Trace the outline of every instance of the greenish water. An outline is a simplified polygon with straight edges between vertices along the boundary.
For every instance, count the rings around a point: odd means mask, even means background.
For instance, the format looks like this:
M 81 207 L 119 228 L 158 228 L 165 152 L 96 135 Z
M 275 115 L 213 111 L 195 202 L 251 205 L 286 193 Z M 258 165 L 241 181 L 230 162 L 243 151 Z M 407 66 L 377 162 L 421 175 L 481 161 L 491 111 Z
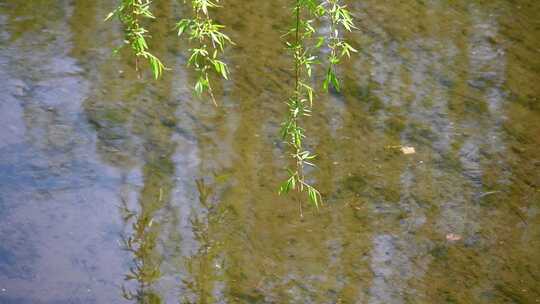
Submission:
M 218 18 L 238 46 L 226 51 L 232 80 L 219 83 L 216 94 L 221 106 L 191 96 L 194 75 L 185 67 L 185 45 L 174 37 L 173 22 L 184 13 L 179 1 L 154 1 L 154 10 L 160 21 L 151 25 L 153 50 L 174 70 L 157 83 L 149 74 L 139 81 L 128 53 L 111 57 L 112 50 L 121 43 L 121 31 L 116 23 L 102 23 L 115 1 L 93 0 L 0 0 L 0 283 L 0 303 L 383 303 L 540 303 L 540 25 L 540 2 L 533 0 L 471 0 L 347 1 L 361 30 L 347 36 L 361 53 L 343 65 L 344 92 L 318 97 L 314 116 L 306 123 L 309 147 L 318 153 L 318 168 L 309 174 L 324 195 L 325 206 L 318 212 L 305 207 L 303 219 L 293 198 L 276 196 L 277 185 L 284 177 L 284 147 L 277 136 L 291 84 L 291 63 L 280 42 L 281 30 L 287 27 L 289 1 L 226 0 Z M 417 153 L 405 156 L 391 146 L 414 146 Z

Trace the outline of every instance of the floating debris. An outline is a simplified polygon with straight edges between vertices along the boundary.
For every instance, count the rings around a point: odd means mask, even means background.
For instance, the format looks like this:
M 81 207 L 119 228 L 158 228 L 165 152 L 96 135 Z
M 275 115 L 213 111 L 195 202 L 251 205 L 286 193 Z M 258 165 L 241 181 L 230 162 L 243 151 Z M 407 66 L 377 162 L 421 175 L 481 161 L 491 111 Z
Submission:
M 462 236 L 458 235 L 459 234 L 450 233 L 446 235 L 446 239 L 449 241 L 458 241 L 462 239 Z
M 411 154 L 415 154 L 416 152 L 414 147 L 404 146 L 402 146 L 401 149 L 402 153 L 406 155 Z
M 396 145 L 398 146 L 387 146 L 384 148 L 389 149 L 394 149 L 399 150 L 404 154 L 408 155 L 409 154 L 415 154 L 416 152 L 415 148 L 414 147 L 406 146 Z

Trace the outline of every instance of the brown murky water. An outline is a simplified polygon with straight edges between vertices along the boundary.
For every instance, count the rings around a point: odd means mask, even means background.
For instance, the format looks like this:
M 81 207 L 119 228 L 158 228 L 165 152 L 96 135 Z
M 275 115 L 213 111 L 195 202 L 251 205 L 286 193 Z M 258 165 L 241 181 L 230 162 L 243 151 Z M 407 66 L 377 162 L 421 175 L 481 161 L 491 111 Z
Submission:
M 172 31 L 174 21 L 184 14 L 180 1 L 154 1 L 154 10 L 161 21 L 151 25 L 153 48 L 173 70 L 162 81 L 138 80 L 129 56 L 110 56 L 122 37 L 117 24 L 102 21 L 115 4 L 104 0 L 0 0 L 0 287 L 0 303 L 415 303 L 540 303 L 540 21 L 540 3 L 536 0 L 470 0 L 348 1 L 361 31 L 348 35 L 360 52 L 342 68 L 345 92 L 318 99 L 314 117 L 308 121 L 309 146 L 319 154 L 319 168 L 310 174 L 325 196 L 325 206 L 318 213 L 306 208 L 301 220 L 296 201 L 275 195 L 285 161 L 277 134 L 290 84 L 290 62 L 279 39 L 288 22 L 287 1 L 226 0 L 219 18 L 238 45 L 226 52 L 233 79 L 218 85 L 219 106 L 191 97 L 192 72 L 184 67 L 186 54 Z M 389 146 L 415 146 L 416 154 L 404 155 Z

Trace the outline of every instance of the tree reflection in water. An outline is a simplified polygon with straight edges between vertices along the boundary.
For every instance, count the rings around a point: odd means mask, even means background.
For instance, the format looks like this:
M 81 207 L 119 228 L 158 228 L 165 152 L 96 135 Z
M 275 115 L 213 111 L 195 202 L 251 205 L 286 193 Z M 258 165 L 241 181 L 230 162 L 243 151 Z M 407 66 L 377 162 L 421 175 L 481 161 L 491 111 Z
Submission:
M 161 276 L 160 269 L 160 262 L 152 258 L 152 253 L 156 246 L 156 240 L 157 234 L 152 215 L 139 214 L 134 211 L 130 210 L 126 201 L 122 199 L 121 211 L 125 224 L 131 223 L 133 232 L 127 236 L 122 236 L 122 248 L 132 254 L 132 262 L 133 264 L 125 275 L 125 281 L 137 281 L 136 286 L 133 290 L 128 288 L 123 284 L 121 288 L 123 297 L 127 300 L 133 301 L 137 303 L 162 303 L 161 297 L 157 293 L 152 290 L 152 284 L 158 280 Z M 161 202 L 162 198 L 160 195 L 159 199 Z

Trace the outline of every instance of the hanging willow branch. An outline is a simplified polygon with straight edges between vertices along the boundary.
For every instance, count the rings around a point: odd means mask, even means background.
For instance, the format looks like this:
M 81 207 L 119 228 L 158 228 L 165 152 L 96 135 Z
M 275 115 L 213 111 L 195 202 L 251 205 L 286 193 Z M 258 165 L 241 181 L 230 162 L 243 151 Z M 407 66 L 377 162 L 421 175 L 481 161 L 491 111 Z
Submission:
M 215 105 L 217 105 L 210 80 L 209 73 L 213 70 L 223 78 L 228 79 L 229 70 L 227 64 L 219 57 L 223 54 L 224 48 L 227 44 L 234 44 L 228 36 L 221 32 L 224 26 L 216 23 L 209 17 L 209 9 L 219 7 L 217 3 L 219 0 L 214 1 L 208 0 L 192 0 L 193 15 L 192 19 L 182 19 L 176 25 L 179 37 L 186 33 L 190 41 L 197 45 L 190 49 L 191 54 L 188 60 L 188 65 L 193 67 L 198 73 L 198 77 L 194 87 L 196 94 L 200 96 L 205 92 L 209 94 Z
M 304 169 L 306 165 L 314 166 L 314 164 L 310 161 L 316 157 L 303 147 L 304 131 L 300 124 L 302 117 L 310 116 L 313 103 L 313 89 L 308 83 L 311 77 L 312 71 L 312 65 L 316 63 L 316 56 L 311 54 L 311 48 L 308 47 L 306 42 L 311 39 L 315 31 L 312 25 L 313 20 L 307 20 L 303 18 L 304 15 L 314 11 L 316 7 L 314 0 L 297 0 L 293 12 L 295 20 L 294 26 L 288 33 L 289 39 L 286 43 L 288 50 L 292 53 L 294 60 L 294 90 L 291 97 L 287 100 L 288 110 L 288 114 L 284 123 L 282 124 L 281 135 L 291 149 L 291 156 L 294 162 L 294 167 L 287 169 L 289 176 L 279 189 L 280 194 L 296 190 L 300 192 L 306 192 L 309 200 L 314 206 L 318 208 L 321 197 L 320 192 L 306 181 L 304 173 Z
M 340 83 L 336 74 L 336 65 L 339 64 L 344 56 L 350 58 L 351 52 L 358 52 L 349 44 L 348 44 L 342 36 L 343 29 L 349 32 L 356 28 L 354 25 L 353 20 L 345 5 L 340 5 L 340 0 L 324 0 L 320 6 L 322 15 L 328 18 L 330 22 L 330 36 L 327 40 L 326 45 L 330 51 L 327 59 L 329 64 L 323 84 L 323 89 L 328 92 L 329 86 L 332 85 L 336 91 L 340 92 Z
M 314 54 L 315 50 L 323 46 L 329 50 L 326 60 L 328 65 L 322 87 L 327 93 L 331 85 L 339 93 L 340 85 L 335 68 L 345 56 L 350 57 L 352 52 L 357 52 L 343 37 L 343 30 L 350 31 L 355 29 L 351 15 L 345 5 L 340 4 L 341 0 L 294 0 L 294 7 L 293 11 L 294 25 L 286 34 L 286 45 L 294 60 L 294 84 L 293 91 L 287 102 L 288 109 L 286 120 L 282 123 L 281 136 L 290 148 L 291 161 L 295 164 L 287 169 L 288 177 L 280 187 L 279 192 L 281 194 L 296 190 L 300 193 L 306 193 L 310 202 L 318 209 L 322 198 L 320 192 L 305 180 L 305 166 L 315 166 L 312 162 L 316 156 L 304 148 L 305 129 L 301 126 L 302 118 L 311 115 L 314 98 L 314 90 L 311 85 L 313 65 L 320 63 Z M 189 41 L 195 45 L 190 51 L 188 64 L 199 73 L 194 88 L 196 94 L 200 96 L 206 92 L 217 105 L 210 80 L 210 73 L 213 72 L 228 80 L 229 71 L 228 66 L 221 58 L 227 44 L 234 44 L 228 36 L 221 32 L 225 26 L 215 23 L 209 14 L 209 10 L 218 7 L 219 0 L 191 0 L 193 18 L 180 20 L 176 25 L 178 36 L 187 35 Z M 147 59 L 157 80 L 165 68 L 159 59 L 149 52 L 149 48 L 145 38 L 149 37 L 148 31 L 141 25 L 142 18 L 155 19 L 149 8 L 150 0 L 122 0 L 121 5 L 107 16 L 106 21 L 116 15 L 124 27 L 125 43 L 131 46 L 136 58 L 136 70 L 139 71 L 139 58 Z M 317 20 L 330 22 L 330 33 L 328 37 L 313 38 L 316 31 L 312 24 Z
M 291 156 L 294 163 L 293 169 L 287 168 L 288 178 L 280 187 L 279 194 L 288 193 L 292 190 L 307 193 L 309 202 L 318 209 L 322 198 L 319 191 L 305 180 L 305 166 L 316 166 L 311 162 L 316 156 L 304 148 L 303 143 L 305 136 L 305 131 L 300 125 L 302 117 L 311 115 L 313 103 L 314 90 L 309 84 L 312 74 L 313 65 L 319 63 L 316 56 L 312 54 L 314 50 L 324 45 L 329 49 L 328 65 L 323 83 L 323 89 L 327 92 L 331 84 L 339 93 L 340 86 L 336 71 L 336 66 L 344 56 L 350 57 L 350 52 L 358 52 L 344 40 L 340 30 L 344 29 L 350 31 L 355 28 L 350 14 L 344 5 L 340 5 L 340 0 L 325 0 L 320 2 L 316 0 L 296 0 L 293 11 L 295 23 L 292 29 L 287 33 L 288 39 L 286 44 L 294 59 L 294 92 L 287 102 L 288 108 L 288 115 L 282 126 L 281 135 L 291 149 Z M 315 31 L 312 25 L 315 19 L 306 19 L 305 16 L 321 19 L 328 19 L 330 23 L 330 36 L 313 39 Z
M 142 19 L 156 19 L 150 10 L 150 0 L 122 0 L 121 4 L 107 16 L 105 20 L 108 20 L 115 16 L 119 19 L 123 26 L 125 44 L 130 46 L 135 56 L 135 65 L 136 71 L 139 71 L 139 59 L 142 58 L 147 60 L 152 70 L 155 79 L 160 78 L 165 67 L 159 58 L 149 52 L 149 47 L 146 38 L 150 37 L 148 32 L 141 24 Z

